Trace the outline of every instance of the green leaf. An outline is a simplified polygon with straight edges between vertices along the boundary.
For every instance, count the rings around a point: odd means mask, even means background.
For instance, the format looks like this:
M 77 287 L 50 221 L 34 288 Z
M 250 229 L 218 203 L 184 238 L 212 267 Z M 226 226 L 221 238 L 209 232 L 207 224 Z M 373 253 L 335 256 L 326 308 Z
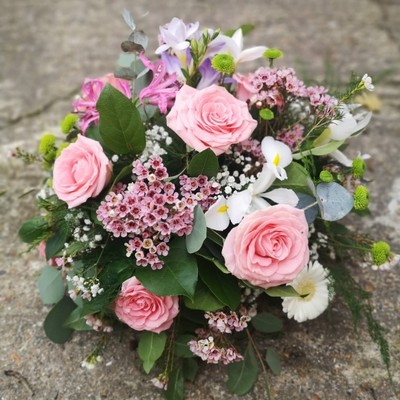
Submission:
M 125 154 L 132 153 L 137 154 L 143 151 L 145 147 L 145 130 L 139 112 L 135 107 L 132 102 L 119 91 L 108 83 L 102 91 L 96 106 L 100 116 L 99 128 L 101 137 L 106 147 L 112 151 L 119 154 Z
M 238 285 L 238 281 L 230 274 L 225 274 L 222 272 L 212 264 L 204 260 L 199 260 L 199 275 L 202 280 L 218 300 L 231 309 L 234 310 L 240 305 L 240 289 Z
M 225 33 L 226 36 L 232 37 L 233 35 L 238 29 L 242 29 L 242 33 L 244 37 L 246 35 L 250 32 L 255 29 L 255 25 L 251 24 L 242 24 L 239 28 L 227 30 Z
M 48 224 L 44 218 L 39 216 L 36 216 L 29 220 L 24 223 L 19 229 L 18 234 L 21 240 L 26 243 L 31 243 L 45 237 L 49 228 Z
M 244 361 L 232 363 L 228 365 L 228 376 L 227 387 L 231 392 L 240 396 L 245 394 L 249 392 L 257 381 L 259 372 L 259 367 L 257 359 L 253 348 L 250 342 L 244 354 Z
M 188 358 L 192 358 L 194 356 L 190 349 L 189 350 L 188 342 L 196 338 L 194 335 L 188 334 L 182 334 L 177 336 L 174 342 L 175 344 L 175 353 L 174 353 L 176 357 Z
M 64 295 L 65 290 L 64 281 L 62 277 L 61 272 L 53 267 L 46 265 L 42 270 L 41 274 L 39 278 L 39 288 L 41 299 L 44 304 L 54 304 L 58 302 Z
M 278 332 L 282 330 L 283 326 L 282 320 L 270 313 L 264 312 L 258 314 L 251 319 L 251 323 L 256 330 L 263 333 L 273 333 Z
M 47 316 L 44 322 L 44 330 L 48 338 L 55 343 L 62 344 L 69 340 L 74 330 L 63 325 L 71 313 L 76 307 L 76 304 L 68 296 L 64 296 L 50 311 Z
M 169 376 L 168 385 L 165 395 L 167 400 L 184 400 L 184 383 L 182 371 L 182 367 L 179 365 L 174 368 Z
M 193 358 L 185 358 L 183 361 L 183 377 L 193 383 L 197 374 L 198 370 L 198 365 L 197 361 Z
M 272 371 L 275 375 L 279 375 L 281 371 L 281 363 L 279 355 L 274 348 L 270 347 L 267 348 L 266 357 L 266 361 L 268 365 Z
M 323 145 L 313 148 L 309 150 L 302 151 L 298 153 L 293 154 L 293 159 L 295 160 L 299 160 L 309 155 L 313 155 L 318 156 L 326 155 L 336 150 L 341 146 L 343 145 L 344 141 L 337 141 L 333 140 Z
M 90 331 L 94 329 L 86 323 L 86 319 L 81 315 L 82 313 L 82 308 L 78 307 L 74 310 L 73 310 L 69 317 L 68 317 L 64 323 L 64 326 L 71 328 L 78 331 Z
M 193 299 L 184 298 L 184 302 L 185 306 L 190 309 L 196 310 L 211 311 L 215 311 L 220 309 L 224 307 L 224 304 L 216 298 L 203 282 L 199 281 L 196 287 L 196 291 L 195 291 Z
M 213 230 L 208 228 L 207 231 L 207 238 L 208 238 L 215 243 L 222 247 L 223 247 L 225 239 L 219 234 Z
M 111 186 L 110 185 L 110 189 L 111 191 L 113 187 L 125 177 L 131 174 L 132 174 L 132 164 L 130 164 L 123 167 L 116 176 Z
M 267 108 L 260 110 L 259 114 L 261 118 L 268 121 L 273 119 L 274 118 L 274 114 L 273 111 Z
M 147 375 L 151 370 L 155 363 L 161 356 L 164 350 L 166 343 L 167 335 L 164 333 L 157 334 L 152 332 L 146 331 L 140 335 L 139 340 L 138 349 L 138 353 L 140 358 L 143 362 L 143 367 Z
M 273 297 L 298 297 L 301 295 L 291 286 L 278 286 L 276 287 L 272 287 L 265 290 L 265 292 L 268 296 Z
M 194 215 L 193 228 L 191 233 L 186 236 L 186 245 L 187 251 L 191 254 L 195 253 L 202 247 L 203 243 L 207 236 L 207 231 L 206 220 L 203 212 L 200 206 L 197 205 L 194 210 Z
M 197 253 L 196 251 L 196 255 L 209 261 L 213 262 L 216 267 L 222 272 L 225 274 L 229 274 L 230 273 L 226 267 L 215 257 L 213 255 L 209 250 L 203 247 Z
M 277 179 L 274 183 L 273 187 L 280 187 L 292 189 L 296 192 L 300 192 L 312 195 L 307 183 L 309 175 L 306 169 L 298 163 L 292 162 L 286 169 L 287 174 L 288 178 L 286 180 L 277 182 Z
M 151 268 L 138 268 L 136 271 L 136 277 L 146 288 L 156 295 L 163 296 L 182 295 L 187 297 L 193 299 L 198 278 L 198 268 L 195 256 L 187 253 L 185 242 L 185 238 L 180 238 L 169 243 L 170 249 L 169 254 L 164 259 L 164 265 L 162 269 L 153 271 Z
M 47 240 L 46 245 L 45 251 L 47 260 L 55 256 L 62 250 L 67 239 L 69 234 L 69 229 L 66 223 L 58 227 L 57 231 Z
M 214 152 L 210 149 L 206 149 L 199 153 L 194 156 L 190 162 L 188 169 L 188 176 L 196 177 L 200 175 L 204 175 L 210 178 L 216 176 L 219 171 L 219 164 L 218 159 Z

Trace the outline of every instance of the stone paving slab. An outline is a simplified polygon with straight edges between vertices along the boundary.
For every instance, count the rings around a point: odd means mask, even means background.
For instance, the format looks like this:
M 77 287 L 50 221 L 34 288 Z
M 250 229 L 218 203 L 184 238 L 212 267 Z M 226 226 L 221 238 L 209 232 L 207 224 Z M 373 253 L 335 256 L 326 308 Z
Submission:
M 35 253 L 21 254 L 25 247 L 15 237 L 20 223 L 35 213 L 32 195 L 17 199 L 17 195 L 40 185 L 41 171 L 35 167 L 25 168 L 19 161 L 6 159 L 6 152 L 18 145 L 32 151 L 43 131 L 58 132 L 59 121 L 70 109 L 70 102 L 85 76 L 98 76 L 113 70 L 120 43 L 129 33 L 119 14 L 127 6 L 137 18 L 137 25 L 152 37 L 150 48 L 155 49 L 157 27 L 177 15 L 188 22 L 199 20 L 203 26 L 230 28 L 249 21 L 258 27 L 245 40 L 248 45 L 263 44 L 284 49 L 286 65 L 304 68 L 319 79 L 324 76 L 324 62 L 329 59 L 336 76 L 346 79 L 351 70 L 372 75 L 387 72 L 385 79 L 377 84 L 377 92 L 383 102 L 381 113 L 375 117 L 365 137 L 354 140 L 350 149 L 353 154 L 358 150 L 373 156 L 370 168 L 373 218 L 356 223 L 379 239 L 391 241 L 395 250 L 400 253 L 400 128 L 400 28 L 400 2 L 396 0 L 282 0 L 278 2 L 257 0 L 230 0 L 217 2 L 208 0 L 132 1 L 84 0 L 0 0 L 0 192 L 7 190 L 0 200 L 0 400 L 30 399 L 33 390 L 36 400 L 101 399 L 115 400 L 162 399 L 161 393 L 153 387 L 141 369 L 135 352 L 130 350 L 132 338 L 129 333 L 112 336 L 103 361 L 93 372 L 80 368 L 80 362 L 96 345 L 96 334 L 75 334 L 71 342 L 61 346 L 48 342 L 41 325 L 48 309 L 41 304 L 36 283 L 41 265 Z M 279 377 L 268 376 L 274 399 L 391 400 L 397 398 L 390 389 L 377 349 L 363 329 L 354 335 L 349 314 L 340 300 L 336 300 L 332 309 L 317 320 L 301 324 L 287 321 L 282 339 L 259 339 L 263 344 L 276 347 L 283 358 L 283 371 Z M 399 269 L 380 274 L 353 266 L 353 274 L 361 284 L 374 288 L 373 304 L 376 317 L 386 329 L 393 356 L 393 370 L 398 396 L 400 376 L 400 284 Z M 187 398 L 207 400 L 236 399 L 225 388 L 226 375 L 222 367 L 203 368 L 195 384 L 187 386 Z M 245 396 L 245 400 L 264 399 L 263 383 L 259 382 L 254 392 Z M 26 381 L 4 375 L 3 370 L 12 370 L 22 375 Z

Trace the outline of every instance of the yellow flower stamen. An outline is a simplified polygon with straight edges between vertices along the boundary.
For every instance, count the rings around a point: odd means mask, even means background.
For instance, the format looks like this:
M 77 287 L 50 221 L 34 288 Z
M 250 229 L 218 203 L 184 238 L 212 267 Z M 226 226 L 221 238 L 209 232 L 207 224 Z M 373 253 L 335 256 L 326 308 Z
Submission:
M 280 161 L 280 157 L 278 152 L 274 158 L 273 163 L 275 166 L 278 166 Z
M 218 208 L 217 212 L 220 213 L 226 213 L 229 207 L 226 205 L 222 205 L 222 206 Z

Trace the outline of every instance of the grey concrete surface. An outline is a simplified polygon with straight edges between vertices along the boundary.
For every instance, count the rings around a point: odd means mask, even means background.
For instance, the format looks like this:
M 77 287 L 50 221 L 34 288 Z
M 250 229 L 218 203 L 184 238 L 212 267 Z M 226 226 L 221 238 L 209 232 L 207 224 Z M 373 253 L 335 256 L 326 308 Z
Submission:
M 0 400 L 16 400 L 33 398 L 46 400 L 105 399 L 111 400 L 162 399 L 161 393 L 153 387 L 141 369 L 135 352 L 129 350 L 130 336 L 111 336 L 103 361 L 93 372 L 80 368 L 80 362 L 96 345 L 96 334 L 75 334 L 71 341 L 62 346 L 48 342 L 41 327 L 47 310 L 40 301 L 36 283 L 41 264 L 35 253 L 26 254 L 16 235 L 20 222 L 35 214 L 33 195 L 18 198 L 27 189 L 40 187 L 41 171 L 35 167 L 25 168 L 19 161 L 6 158 L 7 151 L 17 146 L 33 151 L 43 131 L 59 132 L 58 123 L 70 109 L 70 102 L 85 76 L 95 77 L 113 70 L 120 43 L 130 32 L 119 16 L 124 7 L 131 10 L 141 28 L 152 38 L 150 49 L 155 49 L 158 25 L 168 22 L 174 16 L 182 17 L 186 22 L 199 20 L 203 26 L 230 28 L 248 22 L 256 24 L 257 29 L 246 38 L 247 45 L 265 44 L 285 51 L 284 64 L 304 68 L 318 78 L 324 77 L 324 62 L 329 59 L 337 76 L 346 78 L 351 70 L 376 76 L 385 73 L 385 78 L 376 84 L 383 106 L 364 137 L 353 142 L 349 150 L 354 153 L 358 150 L 373 156 L 370 168 L 373 218 L 354 223 L 379 239 L 390 240 L 395 250 L 400 253 L 400 92 L 400 0 L 394 0 L 266 0 L 228 0 L 219 2 L 208 0 L 133 1 L 81 0 L 0 0 L 0 192 L 7 191 L 0 199 Z M 286 322 L 282 339 L 260 339 L 260 344 L 275 346 L 283 356 L 283 370 L 280 376 L 268 376 L 274 399 L 392 400 L 397 398 L 391 390 L 377 349 L 363 328 L 356 335 L 352 329 L 350 315 L 338 298 L 331 311 L 316 320 L 301 324 Z M 399 397 L 400 365 L 400 278 L 398 269 L 378 273 L 353 265 L 353 274 L 360 283 L 374 292 L 372 302 L 376 317 L 386 329 L 392 355 L 394 382 Z M 207 400 L 237 399 L 225 389 L 226 374 L 221 367 L 202 368 L 195 384 L 187 384 L 187 398 Z M 265 399 L 262 381 L 244 399 Z M 4 375 L 5 370 L 16 371 L 23 379 Z

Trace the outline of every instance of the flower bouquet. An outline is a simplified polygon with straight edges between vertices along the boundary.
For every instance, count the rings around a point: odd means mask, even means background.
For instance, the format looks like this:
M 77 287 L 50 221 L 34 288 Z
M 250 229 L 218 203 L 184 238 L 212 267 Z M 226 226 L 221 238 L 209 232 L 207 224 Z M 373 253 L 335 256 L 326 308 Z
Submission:
M 164 389 L 168 399 L 183 398 L 183 380 L 194 381 L 200 359 L 207 363 L 227 365 L 229 391 L 241 395 L 251 390 L 261 371 L 280 372 L 279 354 L 270 347 L 264 356 L 255 339 L 260 335 L 270 335 L 282 330 L 282 316 L 276 306 L 282 304 L 283 313 L 300 323 L 322 315 L 337 292 L 348 303 L 356 321 L 366 316 L 371 335 L 380 347 L 384 362 L 389 371 L 389 355 L 380 324 L 373 319 L 367 294 L 353 281 L 343 261 L 352 255 L 376 269 L 385 269 L 399 260 L 386 242 L 376 242 L 338 222 L 348 214 L 363 215 L 368 213 L 369 194 L 364 179 L 367 155 L 360 154 L 351 160 L 345 153 L 348 142 L 366 128 L 372 113 L 353 100 L 357 94 L 374 89 L 370 76 L 353 77 L 345 92 L 333 95 L 324 86 L 309 86 L 298 78 L 294 69 L 276 65 L 283 54 L 279 49 L 261 46 L 243 49 L 243 36 L 251 27 L 247 25 L 229 32 L 199 28 L 199 23 L 187 24 L 176 18 L 160 28 L 157 62 L 150 61 L 145 52 L 149 39 L 137 27 L 127 11 L 123 15 L 131 31 L 123 47 L 116 72 L 97 79 L 85 79 L 80 96 L 73 101 L 72 111 L 62 122 L 63 140 L 49 133 L 42 137 L 37 155 L 17 150 L 15 154 L 29 161 L 39 161 L 49 173 L 36 199 L 41 213 L 23 224 L 18 234 L 48 261 L 38 280 L 42 302 L 53 305 L 43 325 L 48 338 L 57 343 L 67 342 L 74 330 L 94 330 L 104 339 L 114 330 L 128 327 L 138 336 L 138 353 L 146 373 L 152 371 L 154 384 Z M 91 369 L 100 358 L 105 340 L 81 364 Z M 240 74 L 241 65 L 259 58 L 261 66 L 252 73 Z

